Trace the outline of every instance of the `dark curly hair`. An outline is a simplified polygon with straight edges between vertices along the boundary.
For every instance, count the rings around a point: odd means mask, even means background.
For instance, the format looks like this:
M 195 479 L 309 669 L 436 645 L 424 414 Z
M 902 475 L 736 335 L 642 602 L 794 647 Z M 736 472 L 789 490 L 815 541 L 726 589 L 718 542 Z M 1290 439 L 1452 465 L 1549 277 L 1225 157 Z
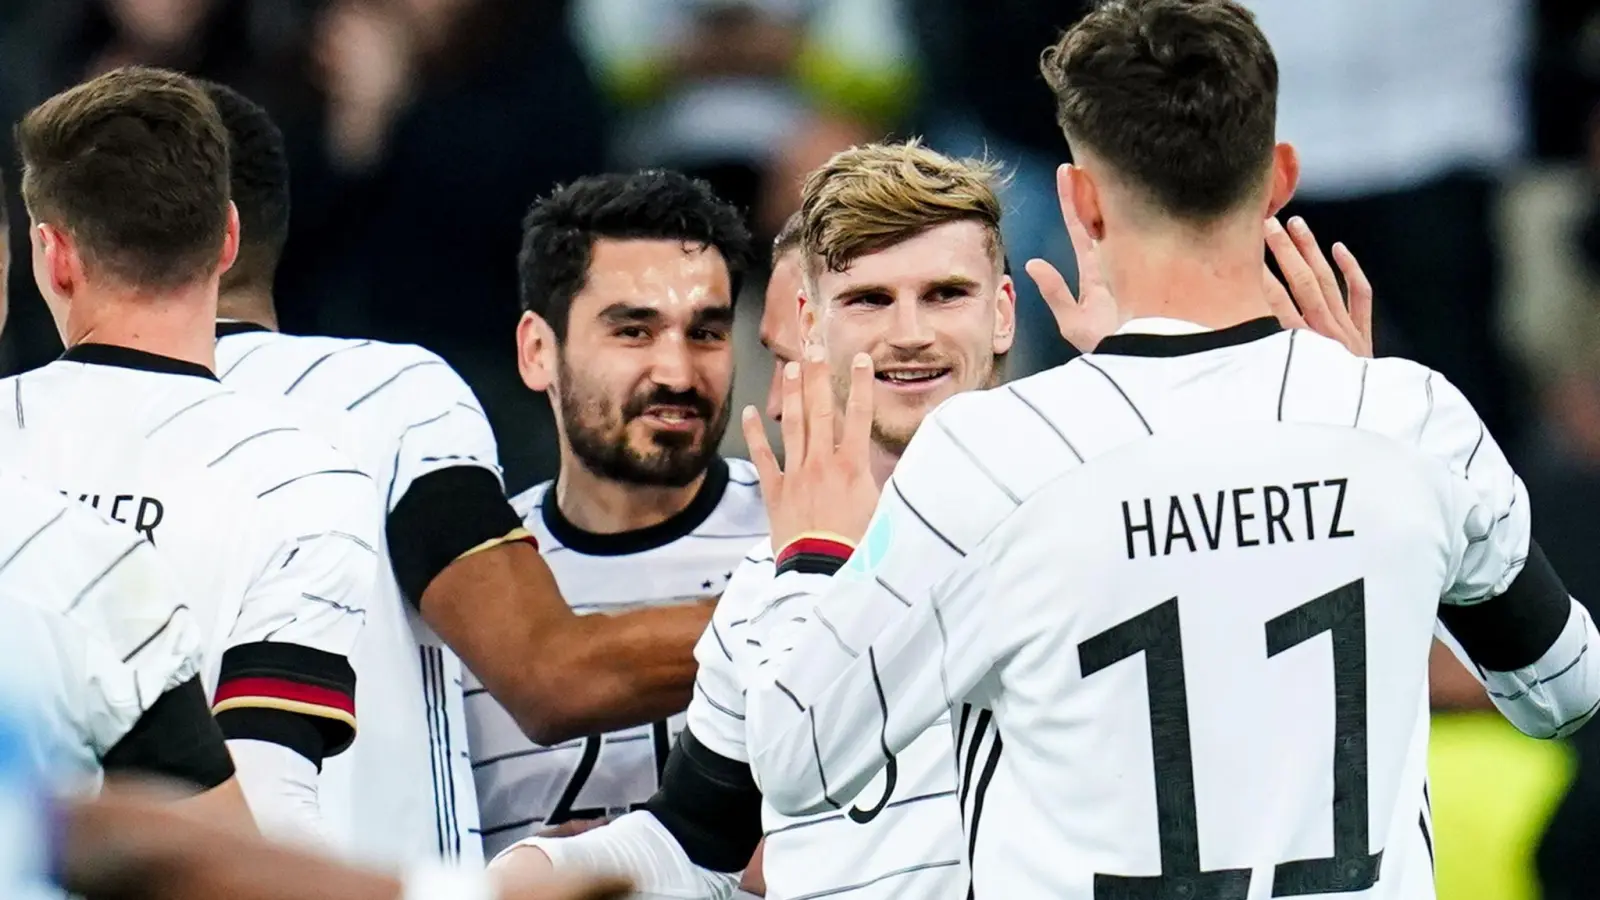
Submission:
M 228 134 L 230 159 L 230 194 L 240 216 L 241 233 L 239 255 L 234 265 L 223 277 L 223 290 L 243 285 L 270 287 L 288 235 L 290 211 L 290 177 L 284 138 L 269 114 L 260 106 L 231 87 L 202 79 L 198 82 L 217 109 Z
M 715 247 L 726 262 L 734 297 L 753 262 L 752 237 L 740 210 L 717 197 L 708 183 L 671 170 L 649 170 L 632 173 L 612 173 L 581 178 L 559 188 L 533 204 L 524 220 L 522 244 L 518 259 L 521 306 L 545 319 L 559 340 L 565 340 L 572 301 L 586 284 L 594 242 L 599 239 L 677 240 L 702 247 Z

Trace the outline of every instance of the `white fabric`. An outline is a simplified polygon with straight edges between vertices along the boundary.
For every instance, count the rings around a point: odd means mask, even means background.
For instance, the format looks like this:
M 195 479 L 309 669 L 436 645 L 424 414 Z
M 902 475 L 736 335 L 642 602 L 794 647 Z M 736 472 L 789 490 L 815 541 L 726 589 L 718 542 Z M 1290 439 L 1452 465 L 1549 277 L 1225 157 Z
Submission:
M 238 782 L 258 826 L 263 834 L 275 840 L 325 852 L 332 835 L 323 820 L 318 800 L 318 767 L 303 755 L 283 745 L 257 740 L 229 740 L 226 745 L 236 765 Z
M 766 536 L 768 528 L 754 468 L 745 460 L 726 460 L 726 485 L 714 505 L 701 501 L 669 522 L 641 534 L 585 535 L 586 547 L 566 546 L 550 528 L 543 506 L 551 483 L 541 484 L 515 498 L 514 505 L 537 540 L 564 597 L 578 614 L 607 614 L 638 607 L 691 602 L 723 593 L 751 543 Z M 561 813 L 559 800 L 571 790 L 568 808 L 573 819 L 615 816 L 644 804 L 657 790 L 659 772 L 685 719 L 681 713 L 659 722 L 546 747 L 531 742 L 512 718 L 468 672 L 466 698 L 469 743 L 483 816 L 484 850 L 491 855 L 519 839 L 538 832 Z
M 402 892 L 400 900 L 496 900 L 501 894 L 490 877 L 484 871 L 443 864 L 434 859 L 410 864 L 401 876 Z
M 1427 663 L 1439 602 L 1470 603 L 1504 590 L 1527 556 L 1527 494 L 1471 408 L 1441 376 L 1401 359 L 1362 360 L 1308 331 L 1266 334 L 1258 324 L 1219 348 L 1157 357 L 1099 352 L 1004 388 L 953 397 L 922 427 L 898 466 L 861 544 L 838 576 L 786 574 L 773 581 L 773 596 L 811 591 L 821 614 L 767 640 L 776 656 L 746 697 L 749 757 L 769 803 L 797 816 L 838 808 L 938 717 L 951 713 L 976 896 L 1091 898 L 1096 879 L 1172 877 L 1186 871 L 1235 882 L 1239 896 L 1266 897 L 1280 878 L 1293 891 L 1369 889 L 1371 898 L 1431 897 L 1423 806 L 1427 753 Z
M 571 837 L 557 838 L 530 837 L 521 840 L 498 853 L 496 859 L 524 848 L 536 848 L 546 853 L 556 870 L 627 876 L 636 886 L 635 897 L 665 900 L 727 900 L 739 884 L 739 875 L 712 872 L 695 866 L 669 831 L 647 810 L 627 814 L 605 825 Z
M 377 539 L 378 578 L 366 611 L 366 625 L 352 661 L 358 675 L 357 702 L 361 726 L 350 749 L 324 764 L 322 806 L 345 851 L 358 861 L 389 867 L 427 856 L 474 866 L 482 863 L 478 810 L 466 748 L 460 662 L 404 599 L 394 578 L 386 539 Z M 438 356 L 418 346 L 255 331 L 221 337 L 217 347 L 218 369 L 226 386 L 243 391 L 285 397 L 314 421 L 320 434 L 351 454 L 375 479 L 385 512 L 392 511 L 419 477 L 448 468 L 478 466 L 501 478 L 494 435 L 482 409 L 466 382 Z

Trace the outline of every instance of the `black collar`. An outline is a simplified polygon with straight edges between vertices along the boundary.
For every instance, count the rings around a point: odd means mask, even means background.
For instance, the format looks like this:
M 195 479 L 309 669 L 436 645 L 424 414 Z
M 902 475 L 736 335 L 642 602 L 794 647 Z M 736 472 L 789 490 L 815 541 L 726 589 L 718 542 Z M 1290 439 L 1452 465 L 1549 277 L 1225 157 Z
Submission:
M 578 553 L 594 556 L 618 556 L 640 553 L 669 544 L 691 533 L 708 519 L 721 502 L 729 482 L 729 467 L 724 459 L 717 456 L 709 467 L 701 487 L 691 502 L 682 510 L 660 523 L 631 531 L 607 534 L 591 532 L 575 525 L 561 512 L 557 499 L 557 485 L 552 483 L 542 499 L 541 512 L 545 527 L 560 544 Z
M 1172 357 L 1235 346 L 1269 337 L 1282 331 L 1282 325 L 1273 317 L 1262 317 L 1219 330 L 1179 334 L 1126 333 L 1113 335 L 1103 339 L 1093 352 L 1097 355 L 1104 354 L 1143 357 Z
M 267 327 L 253 322 L 239 321 L 220 321 L 216 323 L 216 335 L 218 339 L 238 334 L 271 331 Z
M 80 363 L 111 366 L 167 374 L 183 375 L 202 378 L 213 381 L 220 380 L 213 371 L 200 364 L 127 347 L 96 343 L 81 343 L 66 350 L 61 356 L 61 360 Z

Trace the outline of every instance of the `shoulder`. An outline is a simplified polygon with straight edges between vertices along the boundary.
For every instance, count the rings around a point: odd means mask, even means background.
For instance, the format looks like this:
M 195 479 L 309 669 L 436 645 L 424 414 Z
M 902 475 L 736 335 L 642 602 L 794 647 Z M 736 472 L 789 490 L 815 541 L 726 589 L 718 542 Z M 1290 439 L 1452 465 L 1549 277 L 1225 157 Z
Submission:
M 553 488 L 554 480 L 547 480 L 531 487 L 515 495 L 510 502 L 517 515 L 522 519 L 525 525 L 530 526 L 537 524 L 537 520 L 541 519 L 540 507 L 547 492 Z
M 711 518 L 698 530 L 721 535 L 747 535 L 752 539 L 765 537 L 769 529 L 766 510 L 756 469 L 749 461 L 737 458 L 725 458 L 727 481 L 721 500 Z

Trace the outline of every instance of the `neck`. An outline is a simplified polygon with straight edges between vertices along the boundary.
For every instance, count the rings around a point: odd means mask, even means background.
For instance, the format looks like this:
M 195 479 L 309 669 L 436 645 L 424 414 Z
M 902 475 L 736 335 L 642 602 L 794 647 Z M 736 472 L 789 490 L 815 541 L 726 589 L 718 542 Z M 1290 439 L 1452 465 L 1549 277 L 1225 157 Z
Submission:
M 563 516 L 577 528 L 596 534 L 617 534 L 654 526 L 683 511 L 694 500 L 706 477 L 703 472 L 688 485 L 681 487 L 660 487 L 621 482 L 595 474 L 581 463 L 564 447 L 556 486 L 557 502 Z
M 62 330 L 64 345 L 70 347 L 85 343 L 97 343 L 129 348 L 185 361 L 215 369 L 216 281 L 207 282 L 159 292 L 125 289 L 74 297 Z
M 1264 286 L 1264 247 L 1260 223 L 1231 224 L 1201 236 L 1186 228 L 1141 236 L 1137 243 L 1120 249 L 1115 261 L 1108 260 L 1108 276 L 1123 318 L 1165 317 L 1187 321 L 1211 329 L 1225 328 L 1271 314 Z
M 881 490 L 892 474 L 900 459 L 900 453 L 888 449 L 875 442 L 871 446 L 870 467 L 876 484 Z
M 274 301 L 270 290 L 241 287 L 223 292 L 219 297 L 216 318 L 256 324 L 274 331 L 279 330 Z

